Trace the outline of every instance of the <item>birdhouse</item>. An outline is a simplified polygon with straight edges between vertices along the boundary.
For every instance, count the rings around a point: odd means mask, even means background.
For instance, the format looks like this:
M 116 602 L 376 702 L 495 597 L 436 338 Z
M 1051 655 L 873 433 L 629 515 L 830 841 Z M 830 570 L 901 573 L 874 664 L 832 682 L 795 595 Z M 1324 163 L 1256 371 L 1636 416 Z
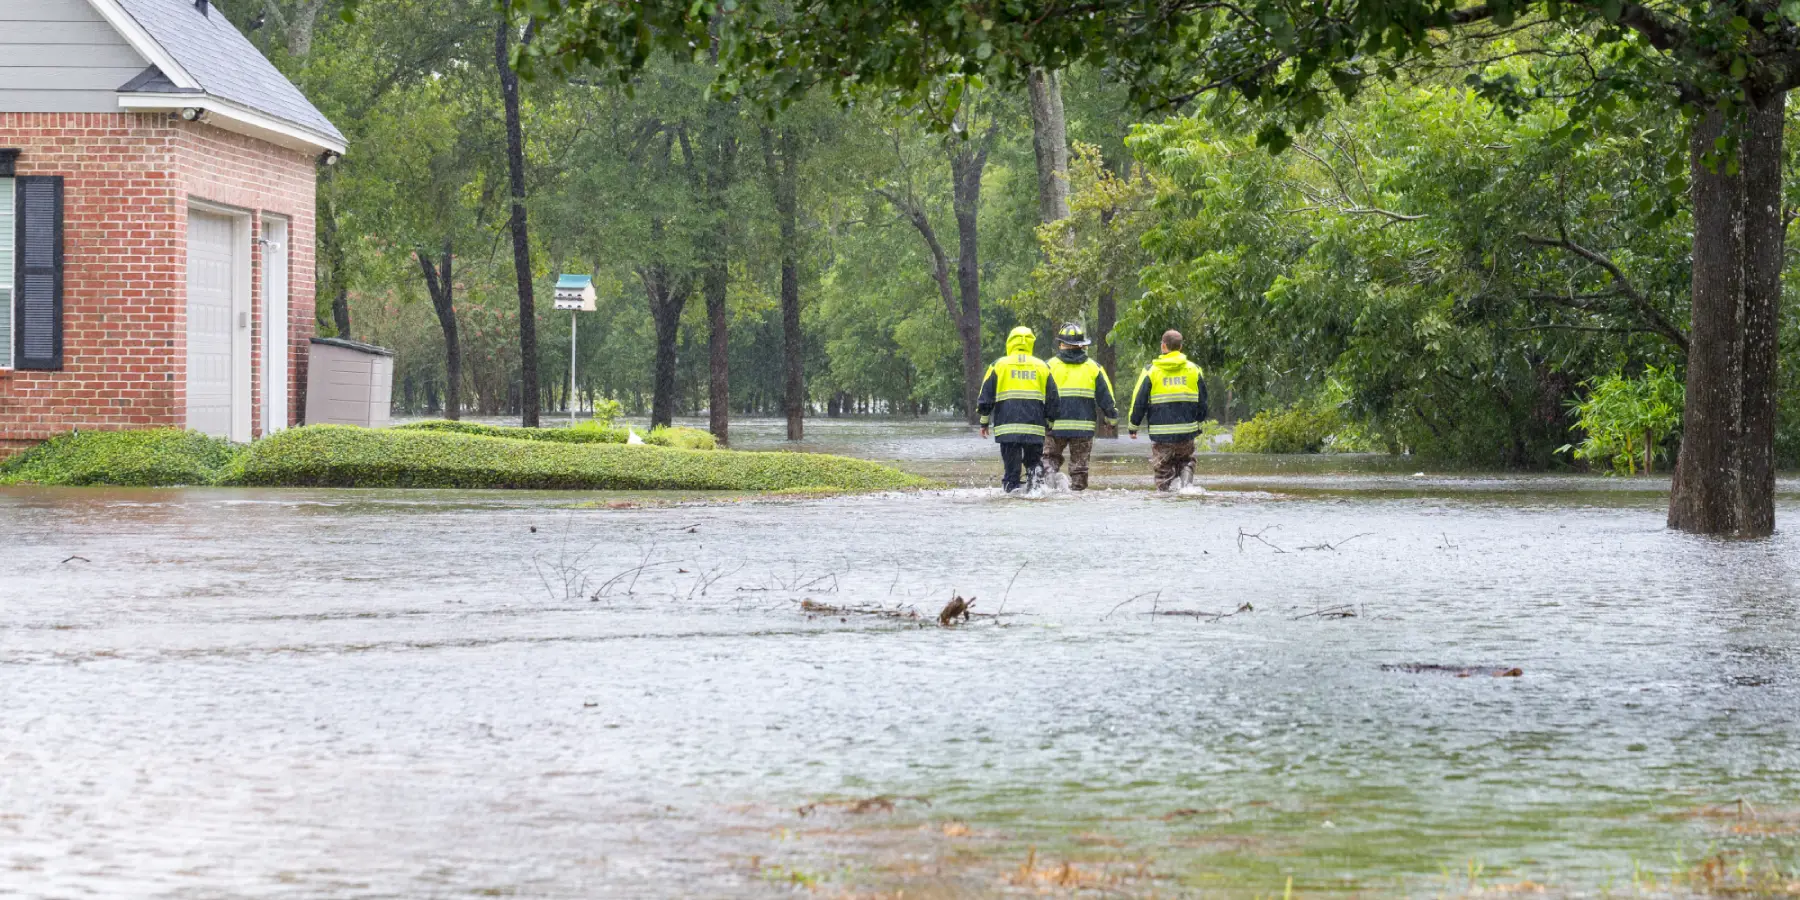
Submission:
M 596 295 L 591 276 L 564 274 L 559 277 L 554 293 L 554 305 L 557 310 L 595 311 Z

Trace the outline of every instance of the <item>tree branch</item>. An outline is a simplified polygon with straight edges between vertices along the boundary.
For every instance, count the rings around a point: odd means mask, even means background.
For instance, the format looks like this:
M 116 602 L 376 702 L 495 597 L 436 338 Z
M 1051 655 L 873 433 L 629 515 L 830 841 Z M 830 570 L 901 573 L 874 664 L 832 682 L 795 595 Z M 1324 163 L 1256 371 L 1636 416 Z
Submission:
M 1605 270 L 1612 276 L 1619 294 L 1629 300 L 1641 317 L 1649 323 L 1651 331 L 1667 338 L 1677 345 L 1685 354 L 1688 349 L 1688 339 L 1685 333 L 1668 320 L 1633 284 L 1621 269 L 1607 257 L 1573 242 L 1565 234 L 1555 239 L 1547 238 L 1521 233 L 1518 237 L 1530 245 L 1562 249 L 1572 253 Z
M 902 197 L 884 188 L 874 188 L 873 192 L 886 200 L 914 225 L 927 245 L 933 261 L 933 277 L 952 322 L 959 321 L 959 308 L 949 279 L 950 267 L 948 256 L 937 236 L 924 210 L 911 197 Z

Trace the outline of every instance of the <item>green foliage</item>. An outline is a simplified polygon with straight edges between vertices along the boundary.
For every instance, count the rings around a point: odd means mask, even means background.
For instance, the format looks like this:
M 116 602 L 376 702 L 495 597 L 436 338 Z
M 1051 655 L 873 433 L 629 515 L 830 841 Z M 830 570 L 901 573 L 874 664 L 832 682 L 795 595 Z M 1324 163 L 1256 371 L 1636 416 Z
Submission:
M 1221 436 L 1229 437 L 1233 431 L 1214 419 L 1209 419 L 1201 423 L 1201 430 L 1196 439 L 1197 446 L 1202 451 L 1210 449 L 1232 446 L 1231 441 L 1219 442 Z
M 623 413 L 623 406 L 616 399 L 600 398 L 594 402 L 590 418 L 582 420 L 576 424 L 574 428 L 603 428 L 610 427 Z
M 1155 221 L 1149 209 L 1157 188 L 1147 177 L 1123 177 L 1109 168 L 1095 145 L 1076 143 L 1070 163 L 1070 216 L 1038 227 L 1036 232 L 1042 259 L 1032 273 L 1030 287 L 1008 298 L 1005 303 L 1028 318 L 1050 322 L 1090 321 L 1090 309 L 1098 295 L 1110 291 L 1121 308 L 1130 306 L 1141 293 L 1138 274 L 1149 260 L 1141 245 L 1145 229 Z M 1090 338 L 1103 341 L 1108 336 L 1093 334 Z
M 273 486 L 560 489 L 601 490 L 714 490 L 759 491 L 820 487 L 854 490 L 891 490 L 924 486 L 925 480 L 872 462 L 818 454 L 699 451 L 607 444 L 571 444 L 549 441 L 504 439 L 423 429 L 364 429 L 347 426 L 318 425 L 284 431 L 251 446 L 233 483 Z
M 1371 0 L 1350 4 L 1247 0 L 1243 4 L 1145 3 L 1140 0 L 1094 0 L 1079 6 L 1023 0 L 1001 4 L 950 0 L 810 0 L 802 5 L 806 28 L 793 27 L 794 7 L 786 0 L 643 0 L 628 5 L 544 0 L 530 5 L 531 18 L 552 37 L 539 43 L 534 62 L 562 70 L 584 61 L 629 74 L 658 49 L 692 56 L 718 41 L 728 65 L 717 76 L 722 90 L 748 90 L 780 101 L 824 83 L 845 97 L 888 90 L 915 101 L 930 97 L 944 76 L 1018 85 L 1031 67 L 1063 68 L 1076 61 L 1113 72 L 1143 106 L 1176 106 L 1213 91 L 1215 100 L 1244 100 L 1243 130 L 1255 134 L 1255 146 L 1279 152 L 1291 147 L 1295 134 L 1324 118 L 1333 99 L 1355 99 L 1413 71 L 1438 72 L 1482 54 L 1465 43 L 1470 35 L 1519 34 L 1527 50 L 1580 59 L 1585 69 L 1576 94 L 1584 108 L 1600 108 L 1617 97 L 1650 97 L 1666 111 L 1703 104 L 1728 112 L 1800 82 L 1794 57 L 1800 53 L 1800 4 L 1746 6 L 1710 0 L 1568 2 L 1535 0 L 1460 5 L 1439 0 Z M 1512 112 L 1553 93 L 1474 69 L 1467 81 Z M 958 98 L 951 94 L 933 120 L 948 129 Z
M 0 484 L 163 486 L 212 484 L 221 478 L 244 448 L 194 432 L 160 429 L 137 431 L 78 431 L 60 435 L 0 463 Z
M 659 426 L 644 437 L 645 444 L 687 450 L 704 450 L 708 451 L 716 449 L 716 441 L 713 435 L 708 431 L 680 426 Z
M 1168 326 L 1189 334 L 1189 348 L 1253 407 L 1282 408 L 1335 392 L 1329 400 L 1353 426 L 1421 456 L 1487 465 L 1543 467 L 1571 437 L 1567 400 L 1582 380 L 1623 368 L 1680 365 L 1680 323 L 1687 321 L 1689 213 L 1681 201 L 1684 143 L 1653 107 L 1621 102 L 1576 136 L 1566 110 L 1547 102 L 1512 120 L 1470 90 L 1423 86 L 1373 94 L 1337 109 L 1282 157 L 1256 151 L 1231 109 L 1138 127 L 1132 146 L 1159 186 L 1143 244 L 1153 261 L 1142 273 L 1146 296 L 1121 316 L 1119 331 L 1130 342 L 1147 342 Z
M 559 443 L 586 444 L 594 443 L 627 444 L 629 437 L 629 428 L 610 425 L 600 419 L 579 421 L 576 425 L 564 428 L 499 426 L 459 421 L 427 420 L 395 426 L 395 430 L 421 431 Z M 678 426 L 656 428 L 641 437 L 648 445 L 690 450 L 715 450 L 715 438 L 708 431 Z M 612 413 L 617 414 L 619 404 L 611 403 Z
M 502 438 L 576 444 L 597 443 L 623 444 L 628 442 L 628 429 L 584 422 L 572 427 L 560 428 L 527 428 L 511 426 L 499 426 L 459 421 L 441 420 L 427 420 L 395 426 L 395 430 L 404 430 L 459 434 Z
M 1279 411 L 1263 410 L 1251 419 L 1237 424 L 1231 448 L 1234 452 L 1291 454 L 1298 453 L 1318 453 L 1327 449 L 1329 440 L 1345 424 L 1335 409 L 1303 404 Z
M 1654 461 L 1665 439 L 1679 428 L 1684 404 L 1684 386 L 1668 371 L 1649 367 L 1641 378 L 1627 378 L 1617 372 L 1592 382 L 1589 395 L 1574 406 L 1585 438 L 1579 445 L 1562 447 L 1577 459 L 1609 467 L 1614 474 L 1635 475 L 1640 463 L 1646 472 L 1654 470 Z

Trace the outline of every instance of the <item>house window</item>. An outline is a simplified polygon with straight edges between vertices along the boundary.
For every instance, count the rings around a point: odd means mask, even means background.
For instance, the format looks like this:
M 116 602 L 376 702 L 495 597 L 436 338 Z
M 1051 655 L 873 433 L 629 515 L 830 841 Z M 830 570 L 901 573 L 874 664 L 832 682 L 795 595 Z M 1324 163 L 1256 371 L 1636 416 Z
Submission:
M 16 220 L 14 179 L 10 177 L 0 177 L 0 369 L 13 368 L 13 328 L 15 268 L 14 258 L 16 243 L 15 224 Z

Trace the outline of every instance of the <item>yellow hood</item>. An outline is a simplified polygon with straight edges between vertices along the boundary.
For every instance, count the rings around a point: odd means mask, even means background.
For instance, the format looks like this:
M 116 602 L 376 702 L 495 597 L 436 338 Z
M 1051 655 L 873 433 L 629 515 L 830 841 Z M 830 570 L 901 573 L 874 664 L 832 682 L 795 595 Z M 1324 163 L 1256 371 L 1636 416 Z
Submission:
M 1186 368 L 1191 361 L 1180 351 L 1173 351 L 1159 356 L 1153 360 L 1152 365 L 1159 369 L 1170 372 L 1178 372 Z
M 1011 331 L 1006 341 L 1006 351 L 1008 355 L 1021 354 L 1030 355 L 1034 349 L 1035 333 L 1027 326 L 1018 326 Z

